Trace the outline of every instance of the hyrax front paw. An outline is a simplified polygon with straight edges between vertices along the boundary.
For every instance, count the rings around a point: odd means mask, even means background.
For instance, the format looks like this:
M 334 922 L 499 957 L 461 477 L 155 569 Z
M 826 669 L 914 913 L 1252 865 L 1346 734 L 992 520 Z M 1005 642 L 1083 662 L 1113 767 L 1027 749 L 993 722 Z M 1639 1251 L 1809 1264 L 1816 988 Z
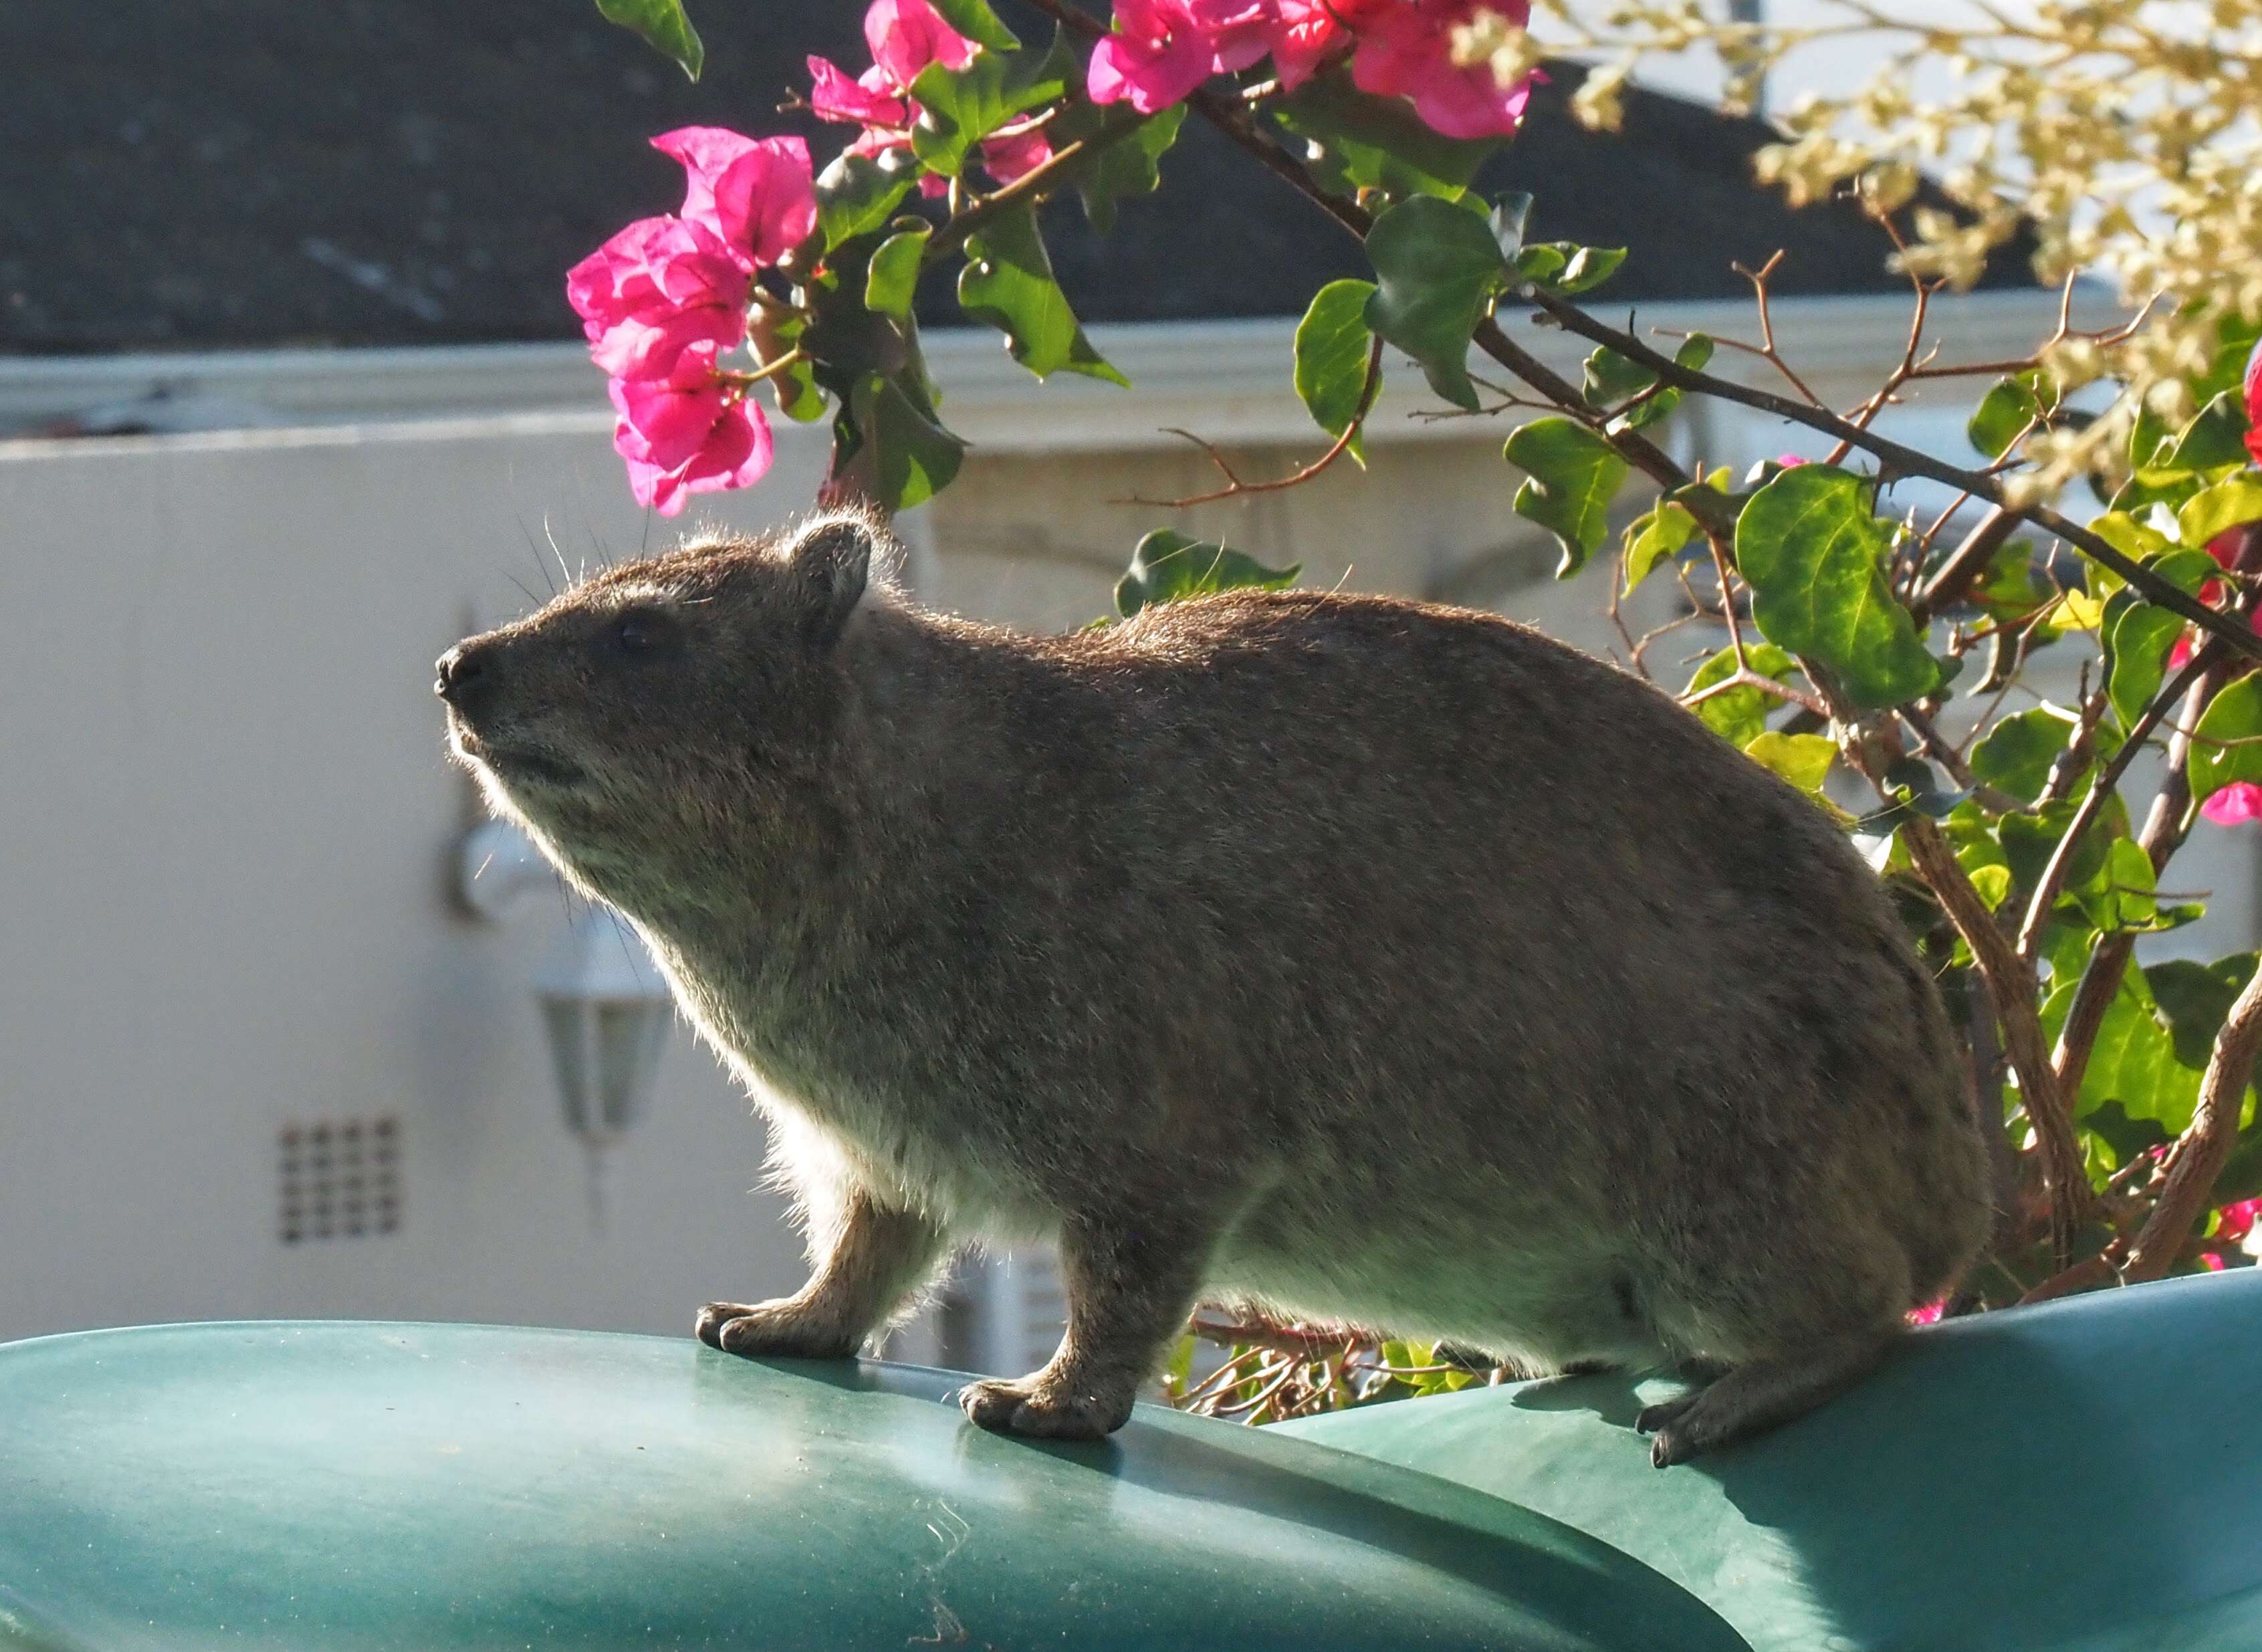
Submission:
M 989 1380 L 969 1383 L 959 1391 L 958 1399 L 969 1419 L 986 1429 L 1041 1438 L 1096 1440 L 1120 1427 L 1129 1418 L 1133 1401 L 1127 1393 L 1120 1397 L 1074 1390 L 1070 1386 L 1048 1381 L 1042 1374 L 1015 1381 Z
M 790 1298 L 754 1304 L 719 1302 L 708 1304 L 700 1311 L 694 1330 L 701 1341 L 724 1353 L 746 1356 L 768 1355 L 804 1358 L 844 1358 L 854 1354 L 861 1337 L 842 1327 L 837 1319 L 813 1310 L 810 1305 Z

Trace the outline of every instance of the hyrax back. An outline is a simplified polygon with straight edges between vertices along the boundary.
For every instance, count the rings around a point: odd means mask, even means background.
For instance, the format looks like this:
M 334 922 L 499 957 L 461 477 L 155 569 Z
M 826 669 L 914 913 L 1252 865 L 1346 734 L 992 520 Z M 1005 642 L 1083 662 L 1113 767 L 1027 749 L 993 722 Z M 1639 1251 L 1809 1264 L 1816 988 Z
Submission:
M 911 1298 L 960 1238 L 1057 1239 L 1071 1303 L 1067 1337 L 1042 1371 L 964 1392 L 976 1421 L 1041 1434 L 1112 1430 L 1198 1296 L 1458 1343 L 1536 1367 L 1706 1361 L 1732 1374 L 1651 1421 L 1665 1462 L 1804 1410 L 1867 1368 L 1911 1308 L 1948 1289 L 1985 1231 L 1982 1160 L 1938 1002 L 1869 871 L 1814 806 L 1633 678 L 1497 617 L 1379 598 L 1243 593 L 1170 605 L 1106 629 L 1034 640 L 925 613 L 866 576 L 880 529 L 852 514 L 770 542 L 707 543 L 609 571 L 441 663 L 457 749 L 571 878 L 627 914 L 652 944 L 689 1014 L 770 1115 L 780 1167 L 809 1214 L 815 1277 L 791 1299 L 709 1306 L 700 1334 L 730 1352 L 845 1354 Z

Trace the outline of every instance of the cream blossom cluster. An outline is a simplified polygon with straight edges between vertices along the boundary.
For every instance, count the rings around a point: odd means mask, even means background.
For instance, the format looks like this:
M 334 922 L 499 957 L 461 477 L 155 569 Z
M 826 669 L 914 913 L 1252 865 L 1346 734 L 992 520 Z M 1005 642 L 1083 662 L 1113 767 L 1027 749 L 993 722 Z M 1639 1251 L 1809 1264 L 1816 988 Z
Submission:
M 1782 140 L 1760 153 L 1760 176 L 1800 203 L 1858 189 L 1890 210 L 1906 204 L 1920 171 L 1935 180 L 1956 212 L 1923 205 L 1905 214 L 1911 271 L 1960 287 L 1976 282 L 1998 248 L 2030 226 L 2038 279 L 2054 285 L 2078 271 L 2111 278 L 2131 307 L 2151 302 L 2155 319 L 2098 362 L 2062 363 L 2138 386 L 2084 431 L 2051 433 L 2029 449 L 2048 484 L 2100 459 L 2124 436 L 2143 399 L 2171 421 L 2193 411 L 2184 384 L 2207 372 L 2226 320 L 2262 314 L 2262 0 L 2033 0 L 1913 14 L 1859 0 L 1819 0 L 1794 24 L 1732 23 L 1699 0 L 1617 0 L 1602 8 L 1540 0 L 1540 28 L 1552 49 L 1595 59 L 1603 84 L 1575 103 L 1590 124 L 1610 126 L 1624 75 L 1646 61 L 1704 51 L 1727 66 L 1731 102 L 1766 83 Z M 1802 52 L 1826 42 L 1859 44 L 1874 66 L 1865 82 L 1842 93 L 1801 90 Z

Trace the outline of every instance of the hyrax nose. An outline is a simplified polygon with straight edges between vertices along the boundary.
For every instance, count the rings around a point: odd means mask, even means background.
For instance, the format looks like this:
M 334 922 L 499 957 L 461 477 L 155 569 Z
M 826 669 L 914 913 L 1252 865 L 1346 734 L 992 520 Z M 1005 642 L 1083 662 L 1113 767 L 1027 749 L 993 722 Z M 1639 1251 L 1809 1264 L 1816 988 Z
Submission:
M 493 694 L 498 676 L 493 650 L 475 643 L 458 643 L 437 660 L 435 692 L 457 711 L 469 715 Z

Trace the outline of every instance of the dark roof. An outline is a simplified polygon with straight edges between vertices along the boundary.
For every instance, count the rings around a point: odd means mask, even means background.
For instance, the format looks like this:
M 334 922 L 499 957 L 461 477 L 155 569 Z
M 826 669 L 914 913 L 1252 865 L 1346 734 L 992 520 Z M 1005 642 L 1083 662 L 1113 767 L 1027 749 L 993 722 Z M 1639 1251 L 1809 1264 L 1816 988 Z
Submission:
M 811 51 L 860 68 L 859 6 L 844 0 L 725 0 L 694 9 L 709 48 L 708 73 L 697 86 L 580 0 L 11 0 L 0 8 L 0 107 L 9 111 L 0 156 L 0 353 L 306 343 L 396 344 L 573 337 L 561 284 L 566 268 L 626 220 L 674 206 L 681 175 L 643 140 L 691 121 L 773 131 L 796 123 L 771 111 Z M 1613 298 L 1741 293 L 1729 263 L 1788 248 L 1781 291 L 1890 290 L 1883 237 L 1843 205 L 1792 213 L 1749 181 L 1748 157 L 1768 130 L 1662 95 L 1630 94 L 1623 136 L 1581 132 L 1562 107 L 1574 72 L 1538 97 L 1526 129 L 1486 183 L 1536 195 L 1535 235 L 1632 248 Z M 1358 250 L 1335 227 L 1196 122 L 1166 163 L 1163 196 L 1127 205 L 1114 237 L 1099 242 L 1070 205 L 1049 220 L 1055 260 L 1086 320 L 1297 313 L 1319 278 L 1361 271 Z M 810 127 L 829 154 L 842 131 Z

